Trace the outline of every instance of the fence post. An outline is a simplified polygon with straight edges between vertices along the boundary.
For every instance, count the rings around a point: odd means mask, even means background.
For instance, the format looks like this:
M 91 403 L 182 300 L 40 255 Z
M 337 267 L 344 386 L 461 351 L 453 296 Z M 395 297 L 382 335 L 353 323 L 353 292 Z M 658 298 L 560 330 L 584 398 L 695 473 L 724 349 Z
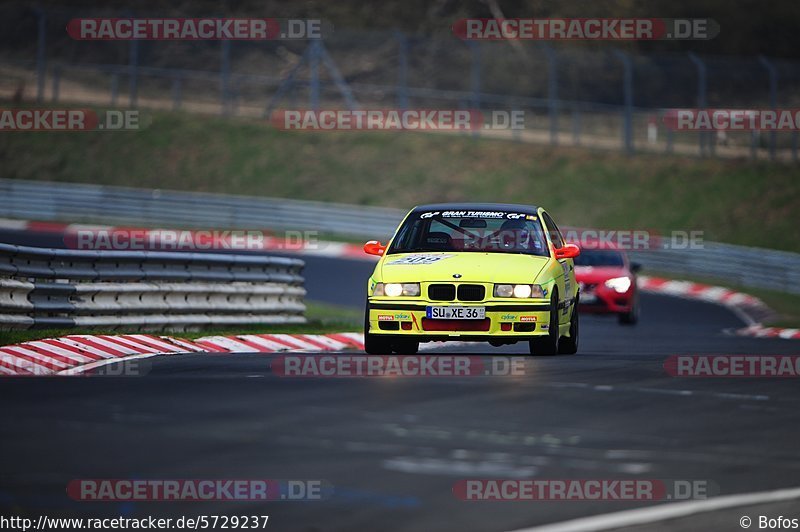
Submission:
M 325 47 L 320 39 L 317 45 L 319 56 L 328 70 L 329 74 L 333 79 L 335 85 L 342 95 L 345 100 L 348 107 L 351 111 L 358 108 L 358 104 L 352 91 Z
M 481 107 L 481 54 L 480 43 L 477 41 L 469 41 L 469 46 L 471 54 L 470 79 L 470 111 L 478 111 Z M 480 131 L 476 128 L 472 128 L 472 136 L 476 137 L 480 136 Z
M 674 152 L 674 132 L 671 127 L 666 127 L 666 144 L 665 151 L 670 154 Z
M 220 82 L 220 106 L 222 116 L 227 116 L 230 112 L 230 41 L 224 38 L 221 42 Z
M 581 113 L 577 105 L 572 108 L 572 121 L 573 143 L 576 146 L 580 146 L 580 140 L 582 124 L 581 123 Z
M 116 106 L 118 98 L 119 92 L 119 85 L 120 77 L 119 72 L 115 71 L 112 75 L 111 84 L 111 101 L 110 106 Z
M 469 41 L 469 46 L 471 54 L 470 75 L 470 94 L 471 92 L 470 104 L 474 110 L 480 109 L 481 105 L 481 59 L 479 42 L 475 41 Z
M 182 75 L 179 73 L 174 77 L 172 86 L 173 106 L 173 110 L 179 110 L 181 106 L 182 102 Z
M 310 45 L 309 65 L 310 75 L 310 106 L 312 110 L 316 112 L 319 111 L 320 95 L 319 65 L 320 61 L 320 52 L 321 40 L 313 40 Z
M 697 108 L 702 110 L 707 108 L 707 67 L 704 61 L 692 52 L 688 52 L 688 56 L 690 60 L 696 67 L 698 76 L 697 95 Z M 698 131 L 699 152 L 701 157 L 706 155 L 708 150 L 708 131 Z
M 543 43 L 542 48 L 544 52 L 548 66 L 548 108 L 550 135 L 550 142 L 553 146 L 558 145 L 559 119 L 559 107 L 558 82 L 558 59 L 555 51 L 547 44 Z
M 37 73 L 37 103 L 41 103 L 44 101 L 46 69 L 46 13 L 40 9 L 36 9 L 38 34 L 37 55 L 36 65 Z
M 769 79 L 770 103 L 771 110 L 777 110 L 777 89 L 778 79 L 777 70 L 773 63 L 761 54 L 758 58 L 760 64 L 767 70 Z M 769 157 L 771 161 L 775 161 L 776 155 L 777 131 L 773 129 L 769 133 Z
M 403 110 L 407 110 L 409 106 L 408 93 L 408 54 L 409 50 L 408 39 L 403 32 L 397 31 L 395 35 L 398 45 L 398 75 L 396 93 L 398 107 Z
M 624 70 L 623 87 L 624 105 L 623 138 L 625 151 L 629 154 L 633 154 L 634 150 L 632 129 L 633 101 L 633 64 L 631 58 L 625 53 L 618 50 L 614 50 L 614 55 L 622 62 Z
M 136 107 L 138 99 L 138 74 L 139 52 L 139 41 L 135 39 L 130 41 L 129 50 L 129 107 L 133 108 Z
M 60 83 L 61 71 L 61 67 L 57 65 L 53 69 L 52 92 L 51 96 L 52 102 L 57 103 L 59 96 Z

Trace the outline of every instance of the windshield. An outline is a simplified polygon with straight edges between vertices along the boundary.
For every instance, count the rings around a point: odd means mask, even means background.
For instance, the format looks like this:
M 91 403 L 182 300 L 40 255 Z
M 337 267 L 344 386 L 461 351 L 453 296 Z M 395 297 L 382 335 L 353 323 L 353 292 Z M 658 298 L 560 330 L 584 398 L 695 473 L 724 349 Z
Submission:
M 580 255 L 574 259 L 575 266 L 590 266 L 597 267 L 606 266 L 619 267 L 624 266 L 624 260 L 621 252 L 614 250 L 594 250 L 585 248 L 581 250 Z
M 434 211 L 414 213 L 407 218 L 387 253 L 425 252 L 438 251 L 516 253 L 548 256 L 549 254 L 542 226 L 537 215 L 516 212 L 494 211 Z

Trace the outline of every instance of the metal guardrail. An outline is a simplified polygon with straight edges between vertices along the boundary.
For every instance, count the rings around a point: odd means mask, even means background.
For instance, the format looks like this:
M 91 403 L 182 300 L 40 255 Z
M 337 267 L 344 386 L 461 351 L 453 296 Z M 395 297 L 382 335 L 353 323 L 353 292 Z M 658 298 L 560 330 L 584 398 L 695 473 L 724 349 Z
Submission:
M 0 244 L 0 328 L 63 327 L 87 327 L 185 330 L 214 326 L 273 323 L 304 323 L 303 260 L 257 255 L 242 255 L 156 252 L 84 251 L 38 248 Z
M 800 294 L 800 254 L 796 253 L 731 245 L 713 242 L 705 242 L 701 249 L 674 249 L 635 251 L 628 252 L 632 260 L 639 263 L 648 270 L 721 279 L 741 286 Z
M 194 228 L 257 229 L 260 228 L 306 230 L 374 238 L 390 236 L 406 212 L 401 210 L 274 198 L 168 191 L 66 183 L 0 179 L 0 216 L 36 220 L 63 220 L 73 222 L 84 222 Z
M 201 193 L 136 189 L 121 187 L 0 179 L 0 195 L 6 200 L 0 203 L 0 217 L 18 218 L 45 221 L 84 222 L 192 228 L 313 230 L 325 233 L 386 240 L 406 213 L 402 210 L 320 202 Z M 710 242 L 706 241 L 701 249 L 668 249 L 631 252 L 632 259 L 651 270 L 680 274 L 710 276 L 747 287 L 767 289 L 800 294 L 800 254 L 796 253 Z

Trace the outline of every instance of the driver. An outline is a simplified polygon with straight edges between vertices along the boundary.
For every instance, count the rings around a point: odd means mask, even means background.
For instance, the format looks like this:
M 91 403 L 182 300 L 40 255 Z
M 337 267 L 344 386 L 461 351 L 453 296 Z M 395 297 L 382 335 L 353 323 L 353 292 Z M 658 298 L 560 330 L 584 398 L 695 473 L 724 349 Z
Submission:
M 531 236 L 528 225 L 525 220 L 506 220 L 501 226 L 496 235 L 497 239 L 491 239 L 494 241 L 499 241 L 500 246 L 504 249 L 513 249 L 526 250 L 530 249 L 531 241 Z

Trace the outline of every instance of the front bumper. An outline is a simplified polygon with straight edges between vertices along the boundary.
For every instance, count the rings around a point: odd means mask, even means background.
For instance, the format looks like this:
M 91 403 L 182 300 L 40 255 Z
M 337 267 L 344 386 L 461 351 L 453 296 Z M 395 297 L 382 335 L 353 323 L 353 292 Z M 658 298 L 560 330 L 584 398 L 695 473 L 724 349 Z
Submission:
M 508 302 L 445 303 L 439 302 L 376 299 L 370 298 L 368 304 L 368 313 L 369 333 L 379 335 L 410 337 L 434 340 L 450 339 L 481 340 L 495 339 L 514 340 L 547 335 L 550 315 L 550 306 L 547 300 L 536 300 L 522 303 L 518 301 Z M 430 319 L 426 318 L 426 307 L 431 306 L 460 306 L 467 307 L 480 306 L 485 307 L 485 320 L 452 320 Z
M 625 313 L 630 311 L 633 305 L 635 294 L 635 287 L 624 293 L 619 293 L 602 285 L 583 287 L 581 294 L 579 309 L 581 312 L 602 314 L 607 313 Z

